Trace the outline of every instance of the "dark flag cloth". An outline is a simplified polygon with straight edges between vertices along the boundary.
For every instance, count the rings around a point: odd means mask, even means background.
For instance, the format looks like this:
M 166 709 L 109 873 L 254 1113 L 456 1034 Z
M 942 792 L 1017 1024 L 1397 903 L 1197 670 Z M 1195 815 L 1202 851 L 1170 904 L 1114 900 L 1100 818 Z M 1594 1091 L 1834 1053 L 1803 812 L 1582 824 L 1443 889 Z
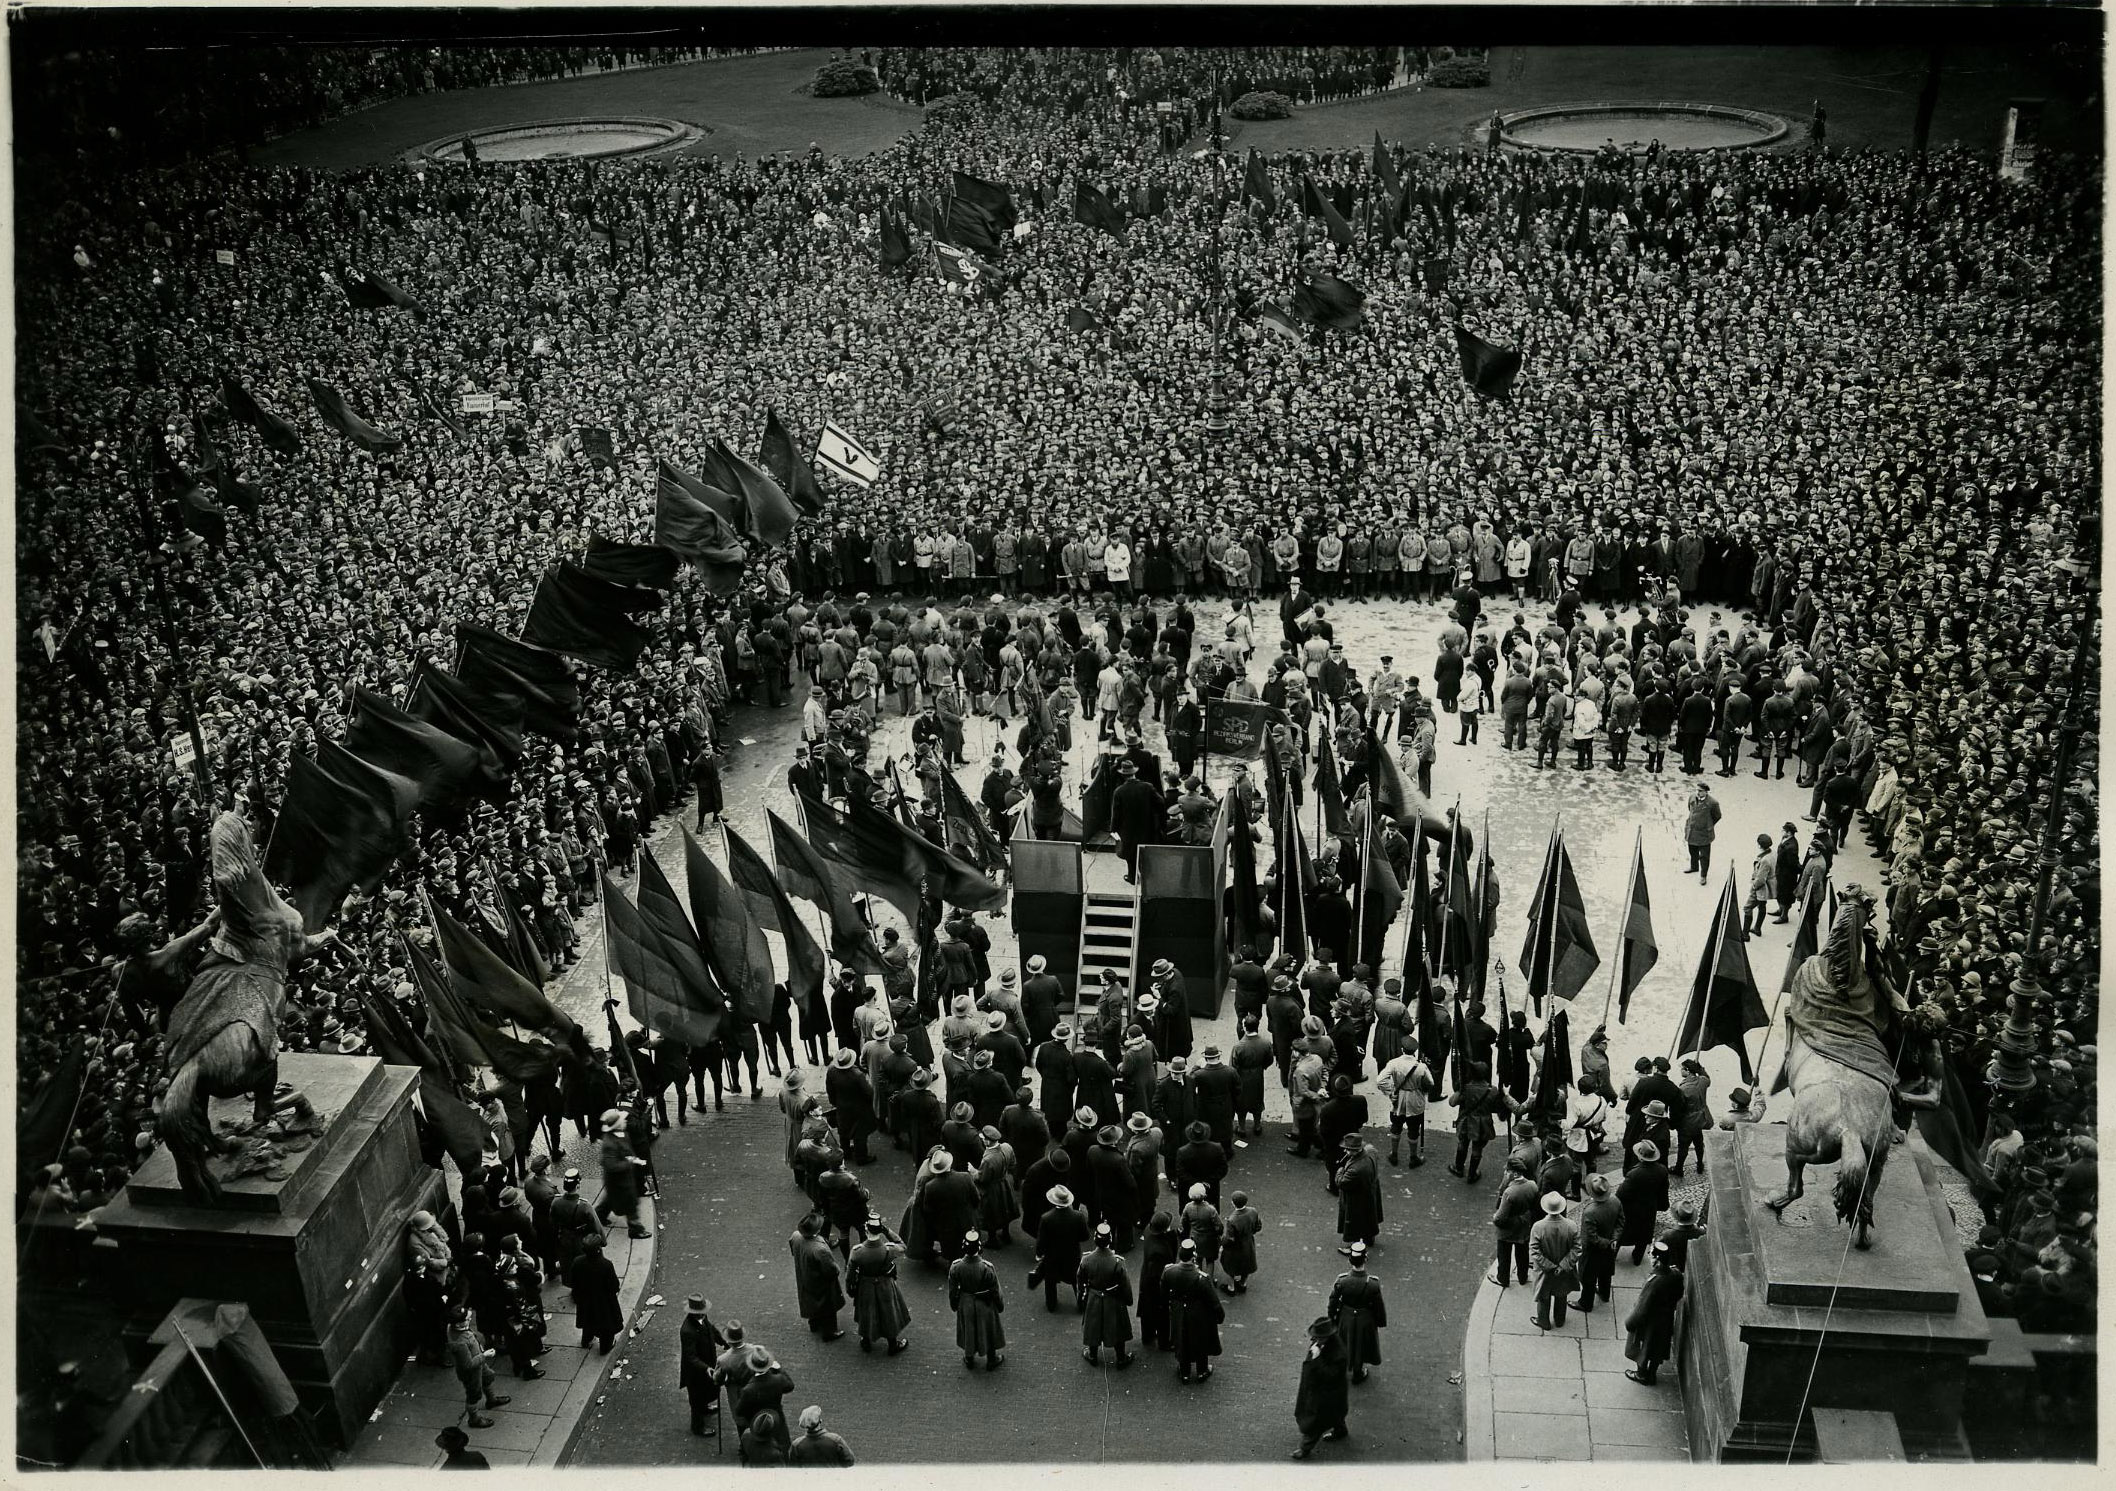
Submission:
M 696 1048 L 706 1046 L 718 1036 L 725 1006 L 704 1008 L 686 974 L 678 970 L 684 954 L 647 921 L 606 872 L 602 877 L 610 960 L 626 987 L 630 1012 L 642 1027 Z
M 1575 1079 L 1574 1063 L 1569 1042 L 1569 1016 L 1564 1008 L 1553 1010 L 1545 1028 L 1532 1107 L 1533 1112 L 1551 1122 L 1562 1120 Z
M 1103 191 L 1083 181 L 1076 184 L 1074 216 L 1081 224 L 1107 232 L 1122 242 L 1126 241 L 1127 231 L 1124 215 Z
M 605 427 L 580 426 L 577 431 L 582 452 L 592 466 L 613 469 L 617 466 L 615 434 Z
M 1820 950 L 1820 921 L 1825 897 L 1821 886 L 1817 885 L 1811 891 L 1801 910 L 1779 990 L 1781 995 L 1789 992 L 1800 968 Z
M 480 769 L 480 748 L 432 723 L 420 720 L 396 706 L 387 696 L 362 687 L 353 691 L 353 714 L 344 742 L 347 749 L 364 761 L 418 784 L 418 808 L 448 814 L 458 813 L 469 798 Z
M 1545 997 L 1561 1002 L 1573 1000 L 1599 966 L 1599 955 L 1593 943 L 1579 886 L 1561 835 L 1554 833 L 1548 848 L 1543 873 L 1529 909 L 1529 922 L 1520 962 L 1535 1010 L 1540 1016 Z
M 1349 250 L 1353 244 L 1353 234 L 1348 222 L 1329 200 L 1318 191 L 1310 178 L 1304 175 L 1301 181 L 1302 207 L 1307 216 L 1322 218 L 1329 238 L 1341 249 Z
M 945 771 L 941 774 L 946 848 L 960 853 L 968 862 L 987 876 L 1002 877 L 1008 873 L 1009 863 L 1005 846 L 976 804 L 972 803 L 952 772 Z
M 524 703 L 520 695 L 468 684 L 448 671 L 429 665 L 420 671 L 407 706 L 407 713 L 476 746 L 480 752 L 479 775 L 473 779 L 475 792 L 503 803 L 511 792 L 509 772 L 524 750 L 522 735 Z
M 974 202 L 958 195 L 949 199 L 945 224 L 945 237 L 952 245 L 990 255 L 997 255 L 1007 231 L 1000 227 L 984 209 Z
M 895 268 L 910 262 L 913 257 L 913 250 L 900 222 L 892 214 L 883 213 L 880 230 L 880 250 L 882 266 L 886 269 Z
M 1454 328 L 1464 380 L 1481 395 L 1502 399 L 1508 397 L 1522 364 L 1522 354 L 1519 349 L 1503 348 L 1485 340 L 1458 323 Z
M 339 391 L 315 378 L 308 378 L 307 385 L 316 406 L 326 424 L 370 453 L 393 451 L 401 447 L 403 439 L 373 425 L 352 409 Z
M 441 958 L 456 996 L 491 1019 L 508 1021 L 542 1035 L 564 1053 L 576 1059 L 586 1056 L 587 1040 L 583 1029 L 473 934 L 439 906 L 430 906 Z
M 177 513 L 183 527 L 199 536 L 216 549 L 225 548 L 227 540 L 227 513 L 208 495 L 209 489 L 202 485 L 192 485 L 179 493 L 176 502 Z
M 447 1071 L 442 1060 L 412 1028 L 391 998 L 364 987 L 358 992 L 368 1042 L 375 1055 L 388 1065 L 410 1066 L 440 1074 Z
M 655 541 L 694 565 L 713 594 L 732 595 L 739 587 L 748 554 L 734 528 L 694 490 L 702 485 L 663 461 L 657 483 Z
M 491 1134 L 483 1119 L 462 1097 L 451 1082 L 431 1070 L 422 1072 L 419 1087 L 420 1105 L 428 1123 L 440 1137 L 444 1149 L 463 1175 L 481 1171 L 484 1147 Z
M 908 926 L 917 927 L 922 879 L 945 902 L 973 910 L 989 909 L 1005 900 L 999 886 L 972 866 L 909 831 L 880 809 L 855 794 L 849 800 L 845 814 L 816 799 L 803 797 L 802 808 L 810 843 L 826 858 L 854 873 L 861 889 L 886 899 L 901 912 Z
M 1103 330 L 1103 324 L 1092 311 L 1083 306 L 1075 305 L 1069 311 L 1067 317 L 1067 330 L 1072 333 Z
M 560 1052 L 546 1041 L 524 1039 L 504 1032 L 470 1006 L 457 991 L 453 983 L 421 949 L 407 941 L 406 948 L 415 986 L 425 995 L 429 1011 L 427 1030 L 436 1045 L 444 1043 L 466 1064 L 488 1066 L 501 1077 L 520 1084 L 544 1080 L 553 1074 L 561 1062 Z
M 320 740 L 315 759 L 296 753 L 291 760 L 284 800 L 279 808 L 264 863 L 265 874 L 290 889 L 290 900 L 312 936 L 324 930 L 351 889 L 375 890 L 391 864 L 409 844 L 409 821 L 419 796 L 418 783 L 366 763 L 336 741 Z
M 423 317 L 426 310 L 416 299 L 392 282 L 372 273 L 357 275 L 342 271 L 339 277 L 347 297 L 355 309 L 406 308 Z
M 457 440 L 468 438 L 469 430 L 441 399 L 435 397 L 425 388 L 415 384 L 407 384 L 409 389 L 425 414 L 443 426 Z
M 1304 339 L 1300 325 L 1289 312 L 1274 303 L 1267 302 L 1259 306 L 1257 313 L 1259 326 L 1298 344 Z
M 673 588 L 682 562 L 672 550 L 657 544 L 622 543 L 594 534 L 589 537 L 586 551 L 579 563 L 584 572 L 598 579 L 620 585 L 666 590 Z
M 1365 291 L 1355 284 L 1326 274 L 1314 274 L 1295 291 L 1290 309 L 1294 315 L 1321 327 L 1346 331 L 1358 329 L 1364 322 Z
M 1445 292 L 1450 282 L 1450 267 L 1447 258 L 1437 255 L 1429 255 L 1421 258 L 1419 266 L 1425 290 L 1429 293 L 1437 294 Z
M 1258 153 L 1252 147 L 1245 163 L 1242 196 L 1244 200 L 1254 199 L 1260 203 L 1266 213 L 1275 213 L 1277 206 L 1277 198 L 1268 173 Z
M 1281 712 L 1270 705 L 1257 701 L 1207 699 L 1204 708 L 1204 751 L 1207 756 L 1221 756 L 1240 761 L 1255 761 L 1264 754 L 1270 725 L 1282 719 Z
M 46 1166 L 62 1163 L 83 1093 L 86 1063 L 84 1034 L 77 1032 L 71 1036 L 61 1058 L 28 1105 L 19 1112 L 17 1121 L 17 1191 L 27 1191 Z
M 692 917 L 714 977 L 740 1015 L 759 1026 L 769 1023 L 774 993 L 774 967 L 762 926 L 751 916 L 744 897 L 699 846 L 686 827 L 684 831 L 687 877 Z
M 1380 188 L 1392 202 L 1402 195 L 1403 185 L 1392 156 L 1385 146 L 1377 129 L 1374 136 L 1372 156 L 1373 175 Z
M 510 893 L 508 885 L 494 874 L 505 923 L 505 958 L 527 981 L 541 989 L 550 981 L 551 969 L 546 954 L 534 930 L 527 921 L 524 910 Z
M 222 401 L 233 418 L 253 428 L 269 449 L 282 456 L 296 455 L 301 448 L 301 440 L 297 431 L 282 418 L 261 404 L 238 382 L 224 375 L 221 381 Z
M 214 455 L 213 463 L 207 471 L 223 504 L 234 507 L 254 521 L 260 518 L 263 494 L 257 487 L 240 479 L 227 452 L 214 447 L 208 447 Z
M 1384 961 L 1386 936 L 1399 915 L 1405 895 L 1380 844 L 1380 817 L 1369 804 L 1362 815 L 1366 825 L 1361 856 L 1363 880 L 1359 892 L 1358 924 L 1355 933 L 1354 961 L 1378 970 Z
M 1499 887 L 1495 868 L 1487 845 L 1478 854 L 1476 875 L 1473 887 L 1475 912 L 1468 924 L 1471 953 L 1471 992 L 1474 997 L 1483 998 L 1491 961 L 1489 952 L 1492 936 L 1496 933 L 1499 904 Z
M 31 450 L 63 450 L 67 447 L 61 436 L 32 410 L 25 406 L 17 406 L 16 440 Z
M 1452 832 L 1444 850 L 1448 860 L 1443 869 L 1440 896 L 1428 899 L 1427 947 L 1433 972 L 1456 978 L 1459 982 L 1472 964 L 1471 934 L 1473 900 L 1466 833 Z
M 741 530 L 748 522 L 737 476 L 721 455 L 717 441 L 699 452 L 699 472 L 694 474 L 662 458 L 657 464 L 657 483 L 664 486 L 672 486 L 682 494 L 712 511 L 732 530 Z
M 162 371 L 157 353 L 151 337 L 140 337 L 134 343 L 134 380 L 145 387 L 159 387 L 162 381 Z
M 716 442 L 716 452 L 726 470 L 737 482 L 746 515 L 745 534 L 767 548 L 779 547 L 789 538 L 799 515 L 785 491 L 765 472 L 736 454 L 722 442 Z
M 1227 834 L 1228 917 L 1232 923 L 1231 947 L 1235 949 L 1254 942 L 1260 932 L 1261 912 L 1255 854 L 1255 840 L 1244 794 L 1229 790 L 1223 800 Z
M 1412 994 L 1423 994 L 1430 982 L 1424 936 L 1431 919 L 1431 877 L 1427 839 L 1421 819 L 1413 823 L 1409 856 L 1410 872 L 1407 894 L 1410 904 L 1405 931 L 1402 970 L 1406 990 Z
M 1082 793 L 1082 843 L 1086 845 L 1105 844 L 1111 841 L 1110 826 L 1113 797 L 1118 782 L 1112 758 L 1106 756 L 1099 759 L 1094 775 Z
M 521 725 L 558 742 L 571 742 L 577 735 L 581 696 L 578 682 L 564 658 L 555 652 L 475 623 L 457 624 L 458 673 L 467 685 L 498 695 L 517 695 L 523 702 Z
M 1315 775 L 1315 789 L 1320 811 L 1322 829 L 1334 837 L 1349 842 L 1352 835 L 1351 823 L 1343 795 L 1341 777 L 1332 742 L 1326 729 L 1319 735 Z
M 729 877 L 742 896 L 754 922 L 766 930 L 779 932 L 785 942 L 787 984 L 797 1007 L 807 1009 L 810 997 L 822 991 L 825 972 L 822 952 L 767 861 L 731 828 L 725 828 Z
M 800 453 L 801 447 L 774 407 L 768 407 L 766 425 L 760 452 L 763 466 L 797 512 L 808 517 L 820 516 L 824 512 L 825 499 L 812 465 Z
M 1280 951 L 1305 964 L 1310 952 L 1305 898 L 1314 885 L 1314 876 L 1305 840 L 1301 834 L 1298 811 L 1293 796 L 1293 784 L 1289 782 L 1280 840 L 1278 844 L 1279 862 L 1277 878 L 1279 900 L 1278 915 Z
M 1658 961 L 1658 946 L 1652 923 L 1650 899 L 1641 854 L 1636 850 L 1619 941 L 1620 957 L 1617 1006 L 1619 1025 L 1626 1021 L 1631 996 Z M 1787 979 L 1789 984 L 1793 965 L 1789 965 Z
M 661 939 L 661 951 L 678 975 L 684 1002 L 692 1009 L 717 1020 L 727 1005 L 728 991 L 716 978 L 716 965 L 701 936 L 701 925 L 696 928 L 669 880 L 650 852 L 641 855 L 635 905 L 648 928 Z
M 1743 1082 L 1753 1086 L 1756 1079 L 1746 1047 L 1745 1032 L 1766 1027 L 1770 1023 L 1750 967 L 1734 881 L 1730 874 L 1713 916 L 1702 959 L 1680 1021 L 1674 1047 L 1677 1053 L 1699 1052 L 1723 1045 L 1735 1049 Z
M 840 875 L 801 833 L 768 809 L 774 855 L 787 894 L 810 901 L 824 912 L 830 926 L 830 955 L 846 966 L 864 974 L 883 976 L 887 970 L 872 932 L 854 905 Z
M 1371 718 L 1366 725 L 1368 780 L 1376 806 L 1387 817 L 1401 819 L 1411 811 L 1412 796 L 1396 760 L 1377 737 Z
M 1006 187 L 974 177 L 960 170 L 953 172 L 953 191 L 956 201 L 972 203 L 988 217 L 994 228 L 1002 233 L 1011 231 L 1017 225 L 1017 212 L 1010 193 Z
M 654 637 L 649 630 L 630 619 L 632 613 L 661 608 L 664 599 L 654 591 L 599 580 L 568 561 L 548 567 L 536 590 L 523 633 L 523 640 L 615 673 L 630 673 Z

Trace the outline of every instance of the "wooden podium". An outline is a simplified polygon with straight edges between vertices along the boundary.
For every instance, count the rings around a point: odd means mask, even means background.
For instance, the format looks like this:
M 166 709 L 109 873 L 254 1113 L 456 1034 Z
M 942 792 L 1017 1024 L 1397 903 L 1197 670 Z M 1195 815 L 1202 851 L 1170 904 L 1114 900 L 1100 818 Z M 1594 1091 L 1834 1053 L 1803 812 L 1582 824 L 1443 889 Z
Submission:
M 204 1207 L 183 1196 L 169 1153 L 159 1150 L 99 1217 L 99 1233 L 117 1244 L 127 1342 L 144 1357 L 149 1336 L 178 1301 L 188 1298 L 246 1303 L 326 1441 L 344 1446 L 394 1382 L 409 1346 L 411 1332 L 401 1293 L 406 1221 L 419 1208 L 439 1212 L 447 1205 L 443 1177 L 419 1158 L 410 1105 L 419 1078 L 413 1068 L 385 1066 L 377 1057 L 283 1054 L 279 1078 L 307 1097 L 326 1124 L 307 1149 L 287 1154 L 284 1179 L 251 1176 L 226 1181 L 220 1202 Z M 249 1117 L 249 1099 L 219 1100 L 211 1109 L 216 1128 Z

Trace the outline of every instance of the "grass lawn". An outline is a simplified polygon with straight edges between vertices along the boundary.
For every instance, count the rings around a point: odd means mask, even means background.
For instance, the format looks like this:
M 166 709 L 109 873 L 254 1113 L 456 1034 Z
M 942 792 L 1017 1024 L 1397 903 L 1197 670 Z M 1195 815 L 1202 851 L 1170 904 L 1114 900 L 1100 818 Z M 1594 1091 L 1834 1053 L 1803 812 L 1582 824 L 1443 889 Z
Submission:
M 1300 111 L 1290 120 L 1249 122 L 1235 144 L 1264 151 L 1337 149 L 1370 144 L 1375 132 L 1420 147 L 1461 145 L 1491 112 L 1565 102 L 1652 100 L 1712 102 L 1766 110 L 1793 120 L 1796 146 L 1818 97 L 1827 111 L 1828 143 L 1841 147 L 1907 148 L 1926 63 L 1923 47 L 1675 46 L 1494 47 L 1491 87 L 1475 89 L 1402 90 L 1355 102 Z M 2022 58 L 1954 48 L 1946 56 L 1931 138 L 1934 148 L 1956 142 L 1981 150 L 1997 150 L 2006 102 L 2011 97 L 2045 97 L 2044 138 L 2051 149 L 2098 148 L 2101 120 L 2067 97 L 2058 80 L 2040 74 Z M 1523 53 L 1518 78 L 1510 78 L 1516 52 Z
M 739 150 L 751 157 L 783 150 L 805 151 L 812 140 L 831 153 L 860 157 L 887 146 L 917 124 L 920 111 L 870 100 L 811 98 L 795 92 L 830 54 L 819 49 L 581 76 L 556 82 L 430 94 L 395 100 L 310 130 L 287 136 L 251 153 L 259 164 L 345 169 L 387 163 L 424 143 L 470 130 L 594 115 L 639 115 L 680 120 L 710 129 L 691 149 L 730 158 Z

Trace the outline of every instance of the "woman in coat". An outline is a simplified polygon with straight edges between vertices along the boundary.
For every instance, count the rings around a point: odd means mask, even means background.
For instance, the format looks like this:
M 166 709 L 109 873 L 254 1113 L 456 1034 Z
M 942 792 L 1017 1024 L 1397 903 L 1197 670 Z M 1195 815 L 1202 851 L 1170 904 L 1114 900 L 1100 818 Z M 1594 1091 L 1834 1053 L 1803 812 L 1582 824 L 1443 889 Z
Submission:
M 818 1101 L 807 1091 L 803 1073 L 796 1067 L 786 1073 L 778 1099 L 786 1124 L 785 1158 L 789 1169 L 794 1167 L 796 1149 L 802 1136 L 804 1121 L 809 1112 L 819 1107 Z
M 913 1188 L 900 1223 L 900 1234 L 908 1255 L 916 1261 L 925 1261 L 931 1257 L 935 1249 L 935 1238 L 928 1228 L 923 1205 L 926 1188 L 934 1174 L 938 1173 L 939 1160 L 946 1158 L 952 1166 L 952 1160 L 944 1146 L 935 1145 L 930 1148 L 916 1173 Z
M 1194 1242 L 1186 1238 L 1179 1245 L 1177 1260 L 1164 1274 L 1163 1289 L 1167 1301 L 1168 1339 L 1177 1357 L 1179 1381 L 1204 1380 L 1213 1374 L 1209 1359 L 1222 1353 L 1219 1329 L 1225 1312 L 1208 1270 L 1199 1266 L 1199 1250 Z
M 1653 1269 L 1640 1291 L 1640 1295 L 1624 1324 L 1627 1334 L 1625 1356 L 1637 1365 L 1625 1372 L 1626 1377 L 1643 1385 L 1654 1385 L 1658 1368 L 1672 1349 L 1675 1316 L 1684 1292 L 1684 1274 L 1672 1265 L 1665 1245 L 1654 1245 Z
M 603 1252 L 604 1244 L 601 1234 L 592 1234 L 583 1240 L 583 1250 L 572 1266 L 567 1280 L 573 1299 L 584 1350 L 591 1341 L 600 1341 L 599 1354 L 607 1355 L 625 1326 L 620 1302 L 618 1274 Z
M 1641 1140 L 1633 1148 L 1637 1163 L 1619 1184 L 1617 1196 L 1625 1214 L 1618 1246 L 1632 1246 L 1632 1265 L 1640 1264 L 1653 1240 L 1656 1218 L 1669 1204 L 1669 1173 L 1657 1144 L 1650 1140 Z
M 1246 1279 L 1258 1270 L 1257 1240 L 1261 1230 L 1261 1216 L 1244 1191 L 1231 1194 L 1231 1209 L 1226 1219 L 1220 1264 L 1230 1278 L 1222 1287 L 1228 1294 L 1246 1293 Z
M 814 1214 L 803 1217 L 788 1243 L 794 1266 L 798 1310 L 812 1332 L 825 1340 L 834 1340 L 845 1334 L 837 1323 L 837 1314 L 847 1301 L 836 1254 L 821 1237 L 822 1224 Z
M 951 1265 L 948 1278 L 948 1301 L 957 1318 L 957 1344 L 964 1354 L 965 1369 L 974 1368 L 977 1355 L 986 1355 L 986 1370 L 996 1370 L 1003 1362 L 1002 1352 L 1006 1342 L 1001 1317 L 1004 1307 L 997 1270 L 981 1253 L 981 1239 L 975 1232 L 965 1235 L 964 1255 Z
M 979 1228 L 998 1245 L 1010 1241 L 1010 1227 L 1021 1215 L 1020 1195 L 1014 1176 L 1016 1160 L 1012 1147 L 1001 1140 L 996 1127 L 986 1126 L 982 1131 L 985 1149 L 976 1167 Z
M 850 1250 L 847 1262 L 847 1276 L 862 1351 L 871 1351 L 875 1339 L 887 1340 L 889 1355 L 896 1355 L 906 1347 L 905 1333 L 912 1319 L 898 1283 L 898 1260 L 906 1250 L 901 1240 L 889 1232 L 879 1213 L 867 1215 L 862 1241 Z
M 1147 1226 L 1139 1276 L 1137 1305 L 1142 1345 L 1170 1349 L 1168 1302 L 1163 1282 L 1167 1268 L 1175 1262 L 1179 1242 L 1169 1212 L 1156 1210 Z
M 1341 1143 L 1341 1155 L 1336 1177 L 1338 1192 L 1338 1230 L 1346 1245 L 1341 1251 L 1348 1253 L 1352 1244 L 1373 1244 L 1384 1216 L 1377 1153 L 1355 1133 L 1345 1135 Z
M 1349 1436 L 1346 1421 L 1349 1404 L 1346 1355 L 1335 1326 L 1328 1317 L 1319 1317 L 1309 1325 L 1309 1346 L 1302 1364 L 1295 1408 L 1296 1422 L 1303 1440 L 1293 1459 L 1308 1460 L 1322 1438 L 1342 1439 Z

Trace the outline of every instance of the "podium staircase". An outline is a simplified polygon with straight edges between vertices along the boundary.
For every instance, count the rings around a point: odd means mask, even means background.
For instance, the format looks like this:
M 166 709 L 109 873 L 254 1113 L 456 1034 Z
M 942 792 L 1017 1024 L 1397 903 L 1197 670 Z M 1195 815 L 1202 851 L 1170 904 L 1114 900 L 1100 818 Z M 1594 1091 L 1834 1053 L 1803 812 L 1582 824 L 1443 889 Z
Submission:
M 1136 944 L 1136 898 L 1130 886 L 1122 895 L 1087 890 L 1083 902 L 1076 1005 L 1093 1005 L 1093 991 L 1099 990 L 1105 970 L 1114 970 L 1128 989 L 1131 985 Z

